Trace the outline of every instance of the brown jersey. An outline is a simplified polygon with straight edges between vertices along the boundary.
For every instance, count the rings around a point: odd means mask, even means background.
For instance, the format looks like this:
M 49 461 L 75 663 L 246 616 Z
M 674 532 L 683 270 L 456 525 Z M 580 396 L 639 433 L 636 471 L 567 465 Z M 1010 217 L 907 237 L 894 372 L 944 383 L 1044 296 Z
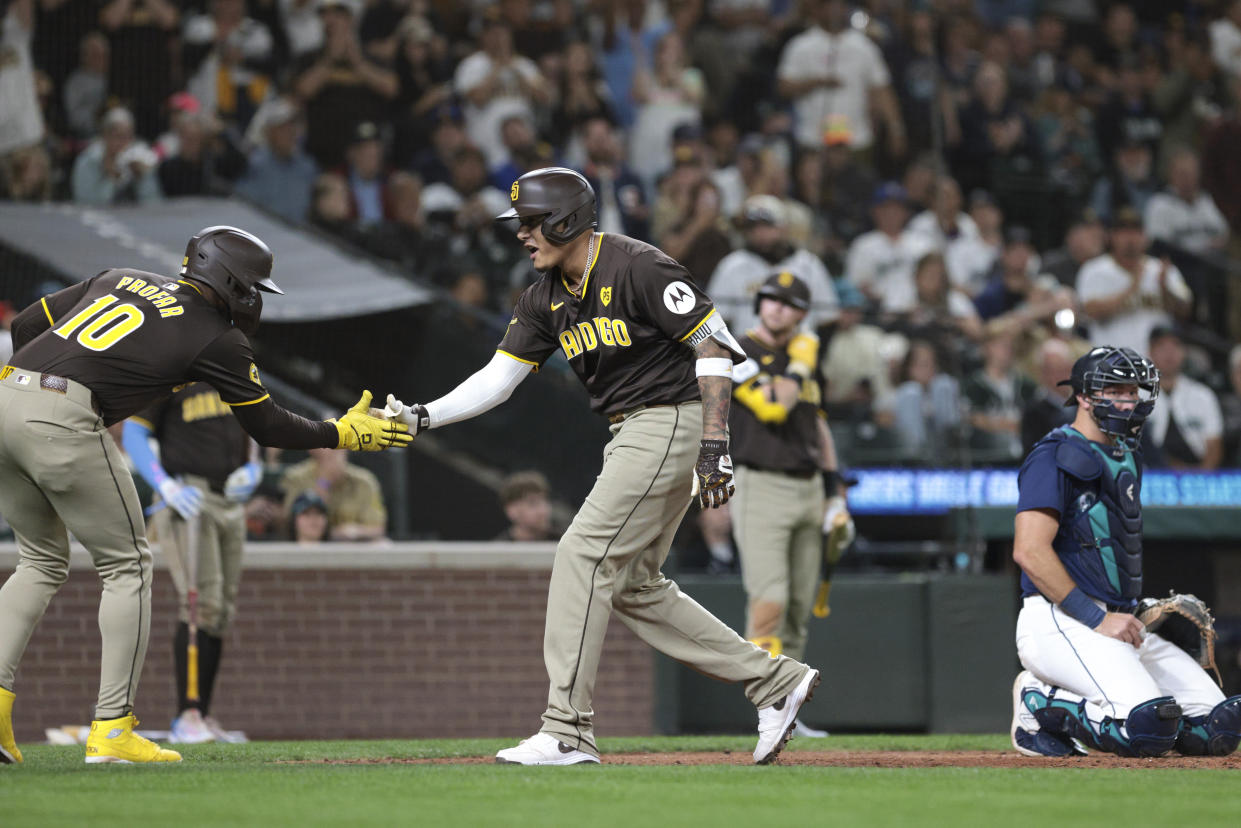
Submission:
M 621 235 L 598 234 L 596 253 L 576 294 L 570 291 L 558 268 L 546 272 L 520 296 L 498 351 L 537 368 L 559 349 L 590 394 L 592 409 L 606 415 L 627 411 L 641 405 L 676 404 L 700 397 L 695 374 L 695 335 L 716 312 L 711 301 L 681 265 L 651 245 Z
M 169 397 L 147 408 L 131 418 L 150 430 L 159 443 L 161 465 L 170 476 L 194 475 L 206 478 L 219 492 L 230 473 L 248 460 L 250 441 L 229 407 L 221 399 L 217 391 L 209 385 L 197 382 L 179 388 Z
M 13 322 L 14 354 L 9 362 L 18 368 L 69 378 L 91 389 L 106 425 L 118 422 L 170 394 L 179 386 L 198 379 L 211 385 L 224 403 L 233 407 L 246 430 L 265 445 L 292 448 L 335 447 L 340 439 L 334 424 L 306 420 L 275 405 L 262 385 L 249 340 L 190 282 L 130 269 L 109 269 L 92 278 L 48 296 L 23 311 Z
M 821 415 L 820 381 L 817 376 L 803 381 L 801 395 L 792 409 L 785 409 L 773 401 L 770 385 L 774 377 L 786 375 L 790 361 L 787 350 L 769 348 L 749 334 L 739 340 L 748 357 L 758 362 L 761 371 L 755 376 L 734 388 L 734 404 L 729 408 L 730 454 L 735 464 L 766 470 L 808 475 L 818 470 L 821 453 L 816 418 Z

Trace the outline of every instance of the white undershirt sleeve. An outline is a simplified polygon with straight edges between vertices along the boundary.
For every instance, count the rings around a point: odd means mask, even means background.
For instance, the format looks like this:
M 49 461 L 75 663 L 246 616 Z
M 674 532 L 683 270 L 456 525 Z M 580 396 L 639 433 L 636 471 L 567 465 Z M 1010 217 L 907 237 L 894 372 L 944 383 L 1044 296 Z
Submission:
M 501 353 L 496 353 L 490 362 L 480 370 L 466 379 L 450 392 L 425 406 L 430 420 L 430 427 L 434 428 L 474 417 L 491 409 L 507 400 L 518 385 L 531 371 L 532 365 L 518 361 Z

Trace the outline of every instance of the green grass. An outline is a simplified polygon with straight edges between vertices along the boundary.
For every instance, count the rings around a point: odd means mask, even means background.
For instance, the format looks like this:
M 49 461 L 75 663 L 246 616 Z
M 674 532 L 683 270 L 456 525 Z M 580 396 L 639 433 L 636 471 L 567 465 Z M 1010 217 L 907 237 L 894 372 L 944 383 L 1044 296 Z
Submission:
M 8 828 L 71 826 L 387 826 L 626 826 L 754 826 L 1037 826 L 1096 825 L 1121 819 L 1168 825 L 1236 825 L 1237 773 L 1224 770 L 1144 769 L 902 769 L 724 766 L 525 768 L 489 765 L 329 765 L 279 764 L 288 759 L 479 756 L 513 744 L 508 740 L 294 742 L 185 746 L 185 763 L 168 766 L 86 766 L 81 747 L 23 746 L 24 765 L 0 768 L 0 824 Z M 1004 750 L 1007 736 L 842 736 L 819 743 L 791 743 L 790 750 Z M 611 738 L 600 743 L 605 755 L 637 751 L 751 751 L 752 736 Z

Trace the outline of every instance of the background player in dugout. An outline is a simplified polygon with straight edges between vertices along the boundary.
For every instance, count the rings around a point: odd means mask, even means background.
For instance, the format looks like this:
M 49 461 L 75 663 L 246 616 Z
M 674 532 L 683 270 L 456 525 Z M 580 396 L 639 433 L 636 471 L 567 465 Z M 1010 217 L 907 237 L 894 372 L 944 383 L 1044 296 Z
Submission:
M 138 493 L 107 427 L 136 413 L 187 381 L 201 380 L 214 387 L 248 433 L 262 444 L 290 448 L 338 447 L 373 451 L 409 442 L 404 425 L 370 415 L 369 392 L 338 421 L 314 422 L 276 405 L 261 383 L 247 335 L 256 331 L 263 304 L 259 291 L 281 292 L 271 279 L 272 253 L 260 239 L 234 227 L 210 227 L 189 239 L 180 279 L 129 269 L 112 269 L 46 297 L 20 313 L 13 323 L 14 356 L 0 371 L 0 510 L 13 526 L 19 546 L 19 565 L 0 590 L 0 763 L 21 761 L 11 726 L 17 665 L 51 597 L 68 576 L 70 532 L 87 548 L 104 584 L 98 616 L 103 648 L 100 692 L 86 748 L 86 763 L 179 761 L 181 756 L 135 734 L 134 703 L 149 636 L 152 566 Z
M 241 574 L 245 528 L 244 504 L 260 482 L 263 473 L 252 442 L 219 394 L 210 386 L 202 382 L 186 385 L 168 398 L 125 420 L 122 443 L 138 473 L 160 494 L 162 506 L 153 516 L 154 535 L 164 556 L 178 596 L 179 617 L 173 640 L 175 681 L 178 703 L 171 730 L 173 742 L 195 743 L 233 740 L 209 712 L 222 653 L 224 635 L 232 621 Z M 189 610 L 187 591 L 190 574 L 194 572 L 198 592 L 197 613 L 198 691 L 192 699 L 187 694 L 187 646 L 189 638 Z M 197 543 L 189 543 L 188 523 L 197 520 Z M 152 449 L 151 438 L 158 442 L 158 456 Z
M 1142 585 L 1140 432 L 1159 395 L 1159 372 L 1151 362 L 1128 348 L 1096 347 L 1075 362 L 1069 381 L 1073 393 L 1066 405 L 1077 408 L 1072 424 L 1054 429 L 1032 449 L 1021 468 L 1013 555 L 1022 572 L 1023 605 L 1017 621 L 1016 644 L 1024 670 L 1014 679 L 1012 741 L 1019 753 L 1032 756 L 1070 756 L 1087 748 L 1131 756 L 1157 756 L 1174 749 L 1185 755 L 1224 755 L 1235 750 L 1241 738 L 1241 695 L 1227 698 L 1195 658 L 1157 633 L 1149 632 L 1133 614 Z
M 822 391 L 817 369 L 818 338 L 799 329 L 811 305 L 811 291 L 805 282 L 786 271 L 773 274 L 762 284 L 754 300 L 758 324 L 740 339 L 748 361 L 734 369 L 734 399 L 729 418 L 733 460 L 736 464 L 737 494 L 729 506 L 748 600 L 746 637 L 765 649 L 802 661 L 825 551 L 837 552 L 852 539 L 853 527 L 845 503 L 834 444 L 821 405 Z M 797 736 L 822 737 L 828 734 L 796 720 Z M 825 548 L 824 540 L 835 529 L 840 533 L 835 546 Z
M 417 432 L 476 416 L 505 401 L 520 382 L 559 349 L 592 397 L 592 409 L 610 418 L 612 434 L 597 481 L 557 547 L 549 590 L 543 653 L 550 680 L 549 701 L 539 733 L 496 755 L 499 763 L 562 765 L 599 761 L 593 728 L 592 696 L 605 631 L 612 612 L 648 644 L 701 672 L 727 682 L 741 682 L 759 714 L 759 739 L 753 758 L 762 765 L 775 759 L 792 733 L 794 718 L 819 681 L 819 672 L 785 656 L 774 657 L 741 637 L 688 597 L 659 570 L 694 491 L 703 509 L 719 507 L 734 493 L 726 430 L 733 364 L 745 356 L 709 300 L 680 265 L 654 247 L 624 236 L 596 233 L 596 197 L 585 177 L 560 167 L 526 173 L 511 187 L 511 209 L 497 218 L 515 220 L 538 277 L 517 301 L 512 321 L 491 362 L 439 400 L 410 407 L 389 396 L 387 412 Z

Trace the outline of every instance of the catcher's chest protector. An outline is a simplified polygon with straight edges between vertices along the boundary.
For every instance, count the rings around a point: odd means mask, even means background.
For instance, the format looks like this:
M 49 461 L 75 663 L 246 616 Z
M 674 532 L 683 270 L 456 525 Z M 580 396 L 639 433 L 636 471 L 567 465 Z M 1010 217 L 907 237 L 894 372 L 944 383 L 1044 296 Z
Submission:
M 1064 521 L 1065 534 L 1079 546 L 1078 554 L 1094 559 L 1079 561 L 1081 565 L 1101 575 L 1114 592 L 1123 599 L 1137 599 L 1142 589 L 1142 523 L 1140 501 L 1140 479 L 1134 452 L 1118 450 L 1113 453 L 1086 439 L 1068 427 L 1061 427 L 1044 439 L 1058 443 L 1055 454 L 1057 465 L 1073 479 L 1076 496 Z M 1057 548 L 1062 555 L 1073 550 Z

